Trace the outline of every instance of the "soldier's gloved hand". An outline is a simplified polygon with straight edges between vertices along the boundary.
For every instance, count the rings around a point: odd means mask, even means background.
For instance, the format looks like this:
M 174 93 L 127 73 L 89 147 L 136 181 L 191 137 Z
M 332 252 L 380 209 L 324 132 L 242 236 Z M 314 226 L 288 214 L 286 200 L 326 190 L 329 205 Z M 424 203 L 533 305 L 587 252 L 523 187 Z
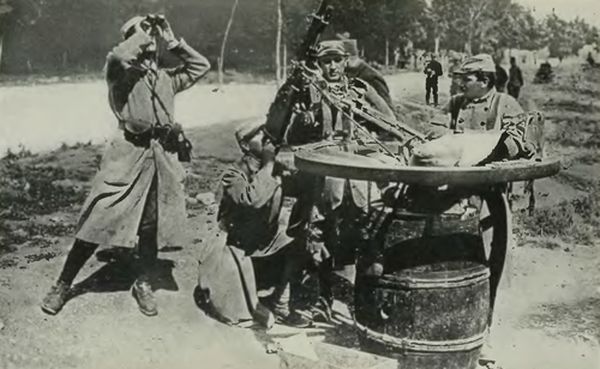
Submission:
M 159 18 L 160 20 L 158 24 L 160 31 L 160 35 L 162 39 L 166 42 L 167 49 L 171 49 L 177 46 L 179 42 L 176 38 L 169 22 L 164 16 L 160 15 Z
M 328 250 L 325 246 L 323 242 L 313 242 L 315 241 L 307 243 L 307 250 L 311 257 L 311 259 L 315 266 L 317 266 L 327 259 L 331 256 Z
M 384 268 L 382 264 L 378 262 L 373 262 L 365 271 L 365 275 L 370 276 L 380 277 L 383 273 L 384 272 Z
M 269 140 L 268 139 L 264 141 L 261 157 L 263 165 L 265 165 L 269 163 L 274 163 L 276 154 L 276 148 L 274 144 Z
M 290 175 L 297 172 L 297 168 L 295 166 L 293 162 L 293 157 L 290 155 L 282 154 L 281 150 L 275 158 L 275 163 L 278 171 L 280 175 L 285 176 Z
M 134 26 L 135 32 L 136 33 L 143 33 L 147 35 L 150 35 L 152 28 L 151 24 L 147 18 L 139 22 Z
M 171 132 L 174 134 L 179 135 L 183 130 L 181 124 L 177 123 L 173 123 L 171 126 Z

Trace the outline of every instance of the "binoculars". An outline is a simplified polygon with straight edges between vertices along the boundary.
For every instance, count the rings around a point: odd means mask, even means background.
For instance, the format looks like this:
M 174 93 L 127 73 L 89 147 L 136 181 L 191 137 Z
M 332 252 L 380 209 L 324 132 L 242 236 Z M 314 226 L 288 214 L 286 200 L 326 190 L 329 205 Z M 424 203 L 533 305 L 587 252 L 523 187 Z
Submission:
M 156 32 L 162 25 L 165 21 L 166 20 L 164 15 L 152 14 L 148 14 L 145 18 L 145 22 L 142 23 L 142 28 L 147 32 L 151 34 Z

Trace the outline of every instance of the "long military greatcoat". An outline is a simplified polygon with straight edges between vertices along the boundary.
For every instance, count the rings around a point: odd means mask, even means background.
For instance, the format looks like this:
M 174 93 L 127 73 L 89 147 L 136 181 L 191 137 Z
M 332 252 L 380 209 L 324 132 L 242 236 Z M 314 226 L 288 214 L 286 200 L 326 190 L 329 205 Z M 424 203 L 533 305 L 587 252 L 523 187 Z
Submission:
M 100 166 L 100 170 L 93 181 L 92 188 L 82 208 L 76 238 L 103 245 L 134 246 L 143 210 L 152 180 L 157 177 L 157 245 L 180 245 L 181 226 L 186 220 L 183 186 L 184 171 L 175 154 L 166 152 L 157 140 L 152 139 L 147 147 L 133 145 L 122 136 L 116 138 L 108 145 Z M 117 45 L 107 56 L 106 72 L 110 105 L 116 116 L 121 130 L 140 133 L 159 123 L 168 124 L 174 115 L 174 95 L 190 87 L 210 69 L 209 61 L 181 40 L 170 52 L 181 58 L 182 66 L 172 69 L 145 70 L 139 67 L 137 62 L 145 49 L 151 42 L 151 38 L 143 33 L 137 33 Z M 153 85 L 155 94 L 150 91 Z
M 243 160 L 225 171 L 221 180 L 222 197 L 219 209 L 218 220 L 222 231 L 207 242 L 199 257 L 199 273 L 198 286 L 209 295 L 213 310 L 219 319 L 232 323 L 252 319 L 258 300 L 254 271 L 251 257 L 262 257 L 271 255 L 291 244 L 292 240 L 285 233 L 287 215 L 281 215 L 282 203 L 282 192 L 280 182 L 266 167 L 254 172 L 246 168 Z

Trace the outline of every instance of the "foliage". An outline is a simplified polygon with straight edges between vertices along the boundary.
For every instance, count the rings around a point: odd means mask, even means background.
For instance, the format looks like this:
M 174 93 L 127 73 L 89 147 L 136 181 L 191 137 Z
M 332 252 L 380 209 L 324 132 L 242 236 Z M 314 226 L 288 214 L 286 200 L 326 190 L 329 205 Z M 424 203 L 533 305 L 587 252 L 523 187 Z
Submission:
M 552 56 L 562 57 L 575 52 L 583 45 L 600 41 L 599 30 L 580 19 L 566 21 L 553 14 L 541 21 L 534 18 L 532 11 L 510 0 L 330 0 L 335 8 L 331 25 L 323 37 L 330 38 L 347 31 L 352 38 L 356 38 L 367 59 L 382 63 L 391 50 L 411 44 L 418 48 L 433 50 L 435 39 L 439 40 L 441 48 L 477 53 L 481 51 L 489 52 L 508 47 L 534 49 L 549 46 Z M 203 53 L 215 66 L 231 6 L 231 1 L 213 0 L 122 0 L 0 0 L 0 28 L 3 38 L 4 53 L 1 64 L 5 73 L 66 73 L 74 71 L 101 71 L 106 53 L 119 39 L 119 27 L 133 15 L 154 12 L 164 13 L 171 21 L 175 32 Z M 246 0 L 239 3 L 240 15 L 233 24 L 228 43 L 225 68 L 241 71 L 270 72 L 274 70 L 277 4 L 276 0 Z M 320 0 L 282 0 L 283 18 L 283 39 L 290 59 L 307 27 L 307 16 L 318 7 Z

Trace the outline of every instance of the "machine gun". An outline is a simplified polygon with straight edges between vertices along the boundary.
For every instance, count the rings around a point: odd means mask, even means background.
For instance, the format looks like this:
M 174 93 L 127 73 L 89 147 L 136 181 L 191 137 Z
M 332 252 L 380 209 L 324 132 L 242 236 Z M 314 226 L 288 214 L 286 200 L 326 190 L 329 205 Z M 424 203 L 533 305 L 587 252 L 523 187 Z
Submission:
M 306 34 L 301 44 L 296 53 L 296 60 L 292 62 L 292 70 L 288 78 L 279 90 L 274 100 L 269 109 L 265 126 L 265 132 L 275 144 L 282 144 L 286 130 L 296 106 L 303 106 L 309 108 L 320 99 L 309 82 L 311 77 L 307 72 L 316 69 L 316 59 L 315 55 L 320 36 L 328 24 L 332 14 L 333 8 L 330 4 L 330 0 L 322 0 L 319 8 L 316 13 L 311 15 L 311 22 Z
M 345 115 L 355 128 L 364 133 L 366 130 L 356 119 L 356 117 L 372 124 L 381 130 L 392 135 L 396 140 L 405 145 L 414 140 L 422 142 L 428 141 L 426 136 L 422 133 L 402 122 L 390 117 L 384 115 L 369 105 L 365 101 L 358 97 L 352 97 L 349 93 L 342 96 L 328 92 L 327 83 L 322 79 L 311 79 L 310 84 L 331 106 L 336 108 Z

